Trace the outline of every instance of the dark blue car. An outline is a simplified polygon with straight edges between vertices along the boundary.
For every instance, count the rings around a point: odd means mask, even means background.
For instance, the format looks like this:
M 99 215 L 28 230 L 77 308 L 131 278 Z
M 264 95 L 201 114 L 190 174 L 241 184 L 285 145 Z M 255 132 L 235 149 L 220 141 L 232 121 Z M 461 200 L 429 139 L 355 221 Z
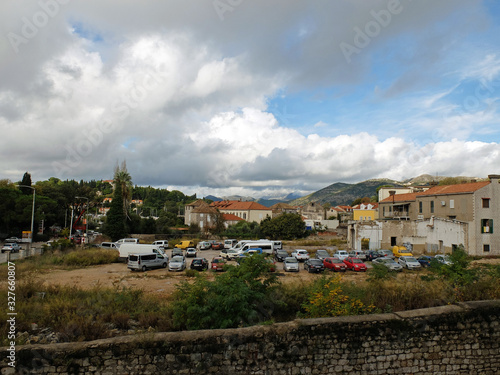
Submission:
M 431 264 L 432 259 L 433 261 L 433 257 L 425 255 L 423 255 L 419 257 L 418 256 L 417 260 L 421 265 L 423 267 L 429 267 Z

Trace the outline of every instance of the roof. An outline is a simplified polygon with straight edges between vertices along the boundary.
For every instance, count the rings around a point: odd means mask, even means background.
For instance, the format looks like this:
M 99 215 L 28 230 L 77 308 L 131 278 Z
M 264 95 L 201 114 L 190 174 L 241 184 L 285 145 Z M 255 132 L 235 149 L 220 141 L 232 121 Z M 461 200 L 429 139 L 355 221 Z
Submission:
M 210 206 L 223 210 L 271 210 L 271 209 L 256 202 L 246 201 L 229 201 L 215 201 L 210 204 Z
M 268 208 L 275 210 L 277 209 L 286 210 L 295 210 L 296 208 L 286 203 L 282 202 L 275 204 Z
M 223 217 L 225 221 L 244 221 L 243 219 L 233 214 L 223 214 Z
M 398 194 L 392 195 L 380 201 L 380 203 L 384 203 L 401 202 L 415 201 L 418 194 L 419 195 L 423 193 L 405 193 L 403 194 Z
M 490 181 L 480 181 L 482 182 L 464 183 L 465 184 L 446 185 L 436 186 L 429 189 L 424 192 L 418 193 L 419 196 L 442 195 L 472 193 L 490 184 Z
M 197 207 L 203 204 L 209 205 L 205 202 L 205 201 L 201 199 L 198 199 L 193 202 L 186 204 L 186 206 L 192 206 Z
M 196 206 L 191 212 L 194 213 L 206 213 L 213 214 L 217 212 L 218 211 L 214 208 L 209 206 L 206 202 L 202 201 L 201 202 L 201 203 Z

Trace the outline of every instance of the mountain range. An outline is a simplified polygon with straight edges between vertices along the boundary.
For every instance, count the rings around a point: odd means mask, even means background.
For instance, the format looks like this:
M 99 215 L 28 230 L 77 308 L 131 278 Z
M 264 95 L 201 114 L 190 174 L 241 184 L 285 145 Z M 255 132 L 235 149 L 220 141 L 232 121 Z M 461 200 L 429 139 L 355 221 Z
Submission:
M 214 201 L 227 200 L 255 201 L 267 207 L 269 207 L 277 203 L 285 202 L 293 206 L 304 205 L 310 202 L 316 202 L 322 204 L 327 203 L 332 206 L 343 205 L 349 205 L 358 198 L 371 197 L 377 195 L 377 189 L 381 186 L 387 186 L 400 187 L 416 185 L 427 185 L 433 182 L 438 182 L 451 177 L 443 176 L 433 176 L 428 174 L 424 174 L 413 178 L 402 181 L 397 181 L 390 179 L 372 179 L 352 184 L 348 183 L 338 182 L 332 184 L 315 192 L 305 196 L 300 196 L 295 193 L 292 193 L 284 197 L 268 197 L 256 199 L 249 197 L 235 196 L 219 198 L 211 195 L 204 198 L 210 199 Z M 452 179 L 464 181 L 469 181 L 476 178 L 459 176 Z

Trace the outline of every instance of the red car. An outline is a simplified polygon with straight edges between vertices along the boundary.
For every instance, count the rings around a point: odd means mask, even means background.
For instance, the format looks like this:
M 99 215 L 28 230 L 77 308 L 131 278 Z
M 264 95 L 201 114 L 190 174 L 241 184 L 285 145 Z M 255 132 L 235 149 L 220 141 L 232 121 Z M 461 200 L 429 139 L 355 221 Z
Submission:
M 216 242 L 212 243 L 212 249 L 215 250 L 220 250 L 224 249 L 224 243 L 220 242 Z
M 226 261 L 221 257 L 214 257 L 211 262 L 211 269 L 214 271 L 224 271 L 224 267 L 226 263 Z
M 367 271 L 367 266 L 358 258 L 350 257 L 345 258 L 343 261 L 348 269 L 355 271 Z
M 346 266 L 344 262 L 338 258 L 328 257 L 323 260 L 323 264 L 325 268 L 326 269 L 337 272 L 345 272 L 346 270 Z

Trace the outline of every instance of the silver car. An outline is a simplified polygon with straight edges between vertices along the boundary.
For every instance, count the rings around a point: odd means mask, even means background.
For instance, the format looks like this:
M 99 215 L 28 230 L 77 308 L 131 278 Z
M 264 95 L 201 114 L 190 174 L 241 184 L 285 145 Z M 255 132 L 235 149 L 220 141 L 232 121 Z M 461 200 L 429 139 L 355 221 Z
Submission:
M 382 257 L 384 258 L 379 258 L 373 259 L 372 263 L 374 264 L 378 264 L 384 266 L 390 270 L 391 271 L 402 271 L 403 267 L 393 259 L 392 258 L 388 258 Z
M 421 268 L 421 266 L 420 262 L 418 262 L 416 258 L 409 256 L 400 256 L 398 262 L 401 266 L 408 268 L 406 269 L 417 269 Z
M 299 265 L 298 260 L 294 257 L 286 257 L 283 262 L 283 268 L 285 272 L 292 271 L 299 272 Z
M 186 267 L 186 262 L 184 257 L 182 256 L 174 256 L 170 261 L 168 267 L 169 271 L 183 271 Z

